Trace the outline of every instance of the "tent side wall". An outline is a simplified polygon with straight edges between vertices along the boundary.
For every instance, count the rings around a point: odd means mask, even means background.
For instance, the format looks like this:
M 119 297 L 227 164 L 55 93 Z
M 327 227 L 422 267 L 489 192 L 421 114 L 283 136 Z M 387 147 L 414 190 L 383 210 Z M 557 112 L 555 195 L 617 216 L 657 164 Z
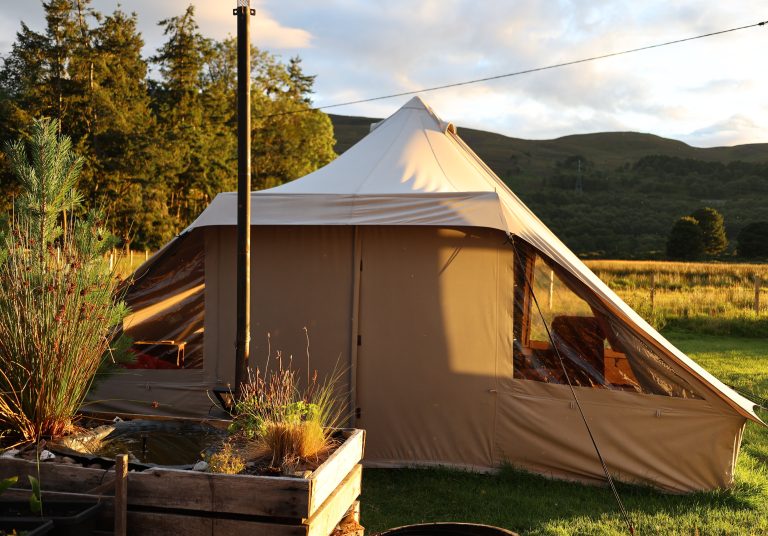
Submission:
M 351 360 L 352 272 L 354 231 L 352 227 L 328 226 L 253 226 L 251 233 L 251 332 L 250 355 L 252 368 L 275 370 L 281 359 L 283 368 L 291 365 L 305 383 L 308 362 L 310 372 L 317 370 L 319 383 L 337 369 L 343 375 L 337 389 L 348 394 L 351 385 L 349 374 Z M 217 381 L 230 385 L 234 380 L 234 355 L 236 298 L 234 281 L 236 236 L 234 227 L 206 227 L 206 243 L 211 261 L 206 268 L 206 325 L 205 354 L 213 360 Z
M 321 378 L 340 366 L 356 374 L 339 387 L 347 394 L 356 383 L 356 425 L 367 429 L 367 460 L 396 460 L 399 464 L 429 460 L 482 468 L 493 466 L 496 366 L 511 371 L 511 332 L 512 258 L 510 249 L 500 249 L 506 238 L 500 231 L 478 228 L 450 229 L 434 227 L 388 226 L 353 227 L 349 226 L 254 226 L 252 237 L 252 362 L 264 371 L 268 354 L 273 368 L 278 350 L 304 378 L 307 341 L 304 326 L 309 330 L 310 370 L 317 369 Z M 229 258 L 234 258 L 235 236 L 233 228 L 209 228 L 207 241 L 218 248 L 219 267 L 209 267 L 206 287 L 215 295 L 206 305 L 206 356 L 231 348 L 234 335 L 234 283 Z M 225 379 L 232 376 L 231 366 L 221 367 Z M 359 277 L 359 293 L 355 292 L 355 280 Z M 358 333 L 352 333 L 352 326 L 358 324 Z
M 711 407 L 706 401 L 636 393 L 576 387 L 577 394 L 596 440 L 612 474 L 621 481 L 651 485 L 675 492 L 686 492 L 726 487 L 732 484 L 739 446 L 746 419 L 732 412 L 728 414 Z M 527 470 L 555 477 L 604 483 L 603 471 L 568 387 L 529 380 L 499 380 L 496 446 L 496 464 L 508 463 Z
M 252 364 L 262 369 L 276 366 L 278 353 L 305 377 L 309 339 L 309 370 L 317 369 L 322 379 L 339 366 L 347 370 L 339 390 L 346 393 L 357 387 L 349 412 L 359 408 L 358 425 L 368 430 L 366 462 L 387 465 L 425 464 L 490 469 L 504 462 L 537 472 L 573 479 L 601 481 L 602 472 L 567 385 L 518 378 L 513 368 L 515 311 L 515 260 L 505 232 L 473 227 L 391 226 L 253 226 L 252 231 Z M 704 397 L 687 398 L 601 388 L 575 387 L 609 467 L 623 481 L 650 483 L 676 492 L 729 486 L 745 421 L 696 378 L 677 365 L 670 364 L 676 375 Z M 231 384 L 234 375 L 235 301 L 235 227 L 215 226 L 196 230 L 186 237 L 185 248 L 205 249 L 205 283 L 204 356 L 202 369 L 124 371 L 104 380 L 90 398 L 102 402 L 91 408 L 132 413 L 207 416 L 212 405 L 205 391 L 213 386 Z M 157 304 L 188 304 L 188 290 L 200 287 L 187 271 L 176 290 L 178 299 L 166 293 L 146 302 L 135 316 L 146 321 L 162 318 Z
M 512 250 L 503 246 L 507 236 L 497 230 L 478 228 L 454 228 L 377 226 L 361 228 L 363 266 L 360 289 L 360 343 L 358 363 L 358 405 L 361 409 L 358 424 L 367 430 L 366 460 L 393 463 L 416 462 L 453 464 L 485 470 L 494 465 L 494 434 L 497 399 L 497 373 L 511 372 L 512 344 Z

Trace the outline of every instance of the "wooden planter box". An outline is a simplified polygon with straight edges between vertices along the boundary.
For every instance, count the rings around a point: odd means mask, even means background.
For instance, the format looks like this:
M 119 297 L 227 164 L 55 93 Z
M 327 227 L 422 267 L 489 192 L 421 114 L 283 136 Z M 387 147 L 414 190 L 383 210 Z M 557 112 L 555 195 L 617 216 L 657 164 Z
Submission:
M 217 474 L 158 468 L 127 474 L 128 534 L 152 536 L 174 534 L 189 536 L 220 534 L 226 536 L 257 534 L 267 536 L 328 536 L 352 507 L 360 494 L 362 469 L 359 463 L 363 456 L 365 435 L 363 430 L 343 430 L 344 442 L 307 478 Z M 103 470 L 48 462 L 40 464 L 40 478 L 43 496 L 91 497 L 97 496 L 112 504 L 115 470 Z M 37 475 L 37 464 L 19 459 L 0 459 L 0 479 L 17 474 L 20 484 L 27 482 L 26 475 Z

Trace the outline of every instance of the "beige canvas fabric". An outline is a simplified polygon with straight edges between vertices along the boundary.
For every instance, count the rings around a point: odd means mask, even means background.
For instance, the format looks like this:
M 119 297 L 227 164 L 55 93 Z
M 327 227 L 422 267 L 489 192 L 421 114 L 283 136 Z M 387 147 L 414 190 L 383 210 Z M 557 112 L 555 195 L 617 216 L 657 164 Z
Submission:
M 362 260 L 360 322 L 361 345 L 358 350 L 358 385 L 357 402 L 362 411 L 355 423 L 367 430 L 367 452 L 371 460 L 449 461 L 471 467 L 493 466 L 494 425 L 497 401 L 491 391 L 496 387 L 497 360 L 511 361 L 511 327 L 512 257 L 510 248 L 500 249 L 504 235 L 489 229 L 398 228 L 377 226 L 362 228 Z
M 251 356 L 256 366 L 274 365 L 277 349 L 306 375 L 307 327 L 311 368 L 328 375 L 337 363 L 346 368 L 341 390 L 347 391 L 352 422 L 368 430 L 366 462 L 386 465 L 437 464 L 486 470 L 505 462 L 555 476 L 596 481 L 604 478 L 567 386 L 513 378 L 514 252 L 508 238 L 525 241 L 566 273 L 573 285 L 593 294 L 593 300 L 663 362 L 666 370 L 697 395 L 691 399 L 603 389 L 576 388 L 611 469 L 623 480 L 648 483 L 679 492 L 729 485 L 746 417 L 758 421 L 752 403 L 723 385 L 658 334 L 591 273 L 463 143 L 453 127 L 441 121 L 416 97 L 331 164 L 301 179 L 273 189 L 252 194 L 252 323 Z M 134 312 L 130 330 L 158 333 L 167 316 L 157 313 L 170 307 L 183 317 L 189 292 L 201 292 L 181 270 L 165 279 L 162 260 L 178 242 L 204 251 L 204 326 L 202 370 L 132 371 L 110 377 L 95 392 L 93 409 L 174 415 L 208 415 L 212 405 L 204 390 L 231 384 L 234 378 L 235 274 L 235 194 L 220 194 L 181 237 L 138 272 L 166 283 L 167 290 Z
M 746 417 L 759 422 L 753 403 L 729 388 L 677 349 L 630 308 L 577 258 L 461 140 L 453 127 L 439 119 L 419 97 L 414 98 L 331 164 L 300 179 L 272 189 L 252 194 L 252 225 L 475 225 L 495 228 L 520 237 L 549 256 L 586 285 L 641 333 L 678 363 L 706 382 L 727 403 Z M 190 227 L 236 224 L 236 195 L 221 193 Z
M 732 482 L 745 419 L 735 414 L 727 414 L 700 401 L 576 387 L 578 396 L 600 449 L 612 474 L 621 481 L 648 484 L 675 492 L 730 486 Z M 604 482 L 603 472 L 568 387 L 530 381 L 502 381 L 499 386 L 495 461 L 508 461 L 517 466 L 555 477 L 597 482 Z
M 300 370 L 305 374 L 308 368 L 330 374 L 337 367 L 341 377 L 338 387 L 341 392 L 348 393 L 350 388 L 351 309 L 352 305 L 352 227 L 280 227 L 264 226 L 251 229 L 251 336 L 250 353 L 253 367 L 262 370 L 279 366 L 279 357 L 283 366 Z M 232 277 L 236 255 L 236 233 L 232 227 L 207 228 L 206 243 L 216 243 L 209 249 L 217 256 L 208 256 L 215 261 L 208 271 L 205 348 L 207 356 L 230 356 L 235 335 L 235 288 Z M 234 362 L 230 359 L 216 359 L 213 365 L 218 383 L 231 384 L 234 380 Z M 217 258 L 227 259 L 232 265 L 215 263 Z

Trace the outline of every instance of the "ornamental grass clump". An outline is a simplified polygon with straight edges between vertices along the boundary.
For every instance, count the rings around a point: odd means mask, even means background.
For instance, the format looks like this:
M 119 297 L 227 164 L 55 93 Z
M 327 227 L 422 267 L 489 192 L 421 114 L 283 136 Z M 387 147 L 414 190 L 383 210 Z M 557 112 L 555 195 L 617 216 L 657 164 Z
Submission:
M 57 121 L 43 120 L 34 122 L 28 144 L 18 140 L 5 148 L 8 159 L 21 187 L 8 228 L 0 236 L 0 430 L 23 440 L 37 440 L 44 436 L 59 436 L 72 430 L 74 418 L 99 368 L 107 357 L 115 330 L 127 312 L 126 304 L 115 294 L 119 283 L 104 256 L 116 244 L 98 212 L 81 213 L 79 196 L 75 188 L 83 161 L 73 152 L 69 137 L 57 137 Z
M 343 421 L 345 404 L 337 398 L 337 386 L 343 374 L 336 369 L 326 381 L 318 383 L 317 372 L 302 387 L 295 369 L 283 366 L 282 357 L 278 352 L 276 368 L 263 374 L 258 370 L 249 372 L 249 379 L 241 387 L 240 399 L 235 406 L 235 414 L 231 430 L 242 436 L 248 444 L 245 449 L 250 453 L 249 458 L 266 458 L 270 467 L 279 468 L 284 472 L 290 472 L 303 462 L 315 460 L 334 446 L 333 432 Z

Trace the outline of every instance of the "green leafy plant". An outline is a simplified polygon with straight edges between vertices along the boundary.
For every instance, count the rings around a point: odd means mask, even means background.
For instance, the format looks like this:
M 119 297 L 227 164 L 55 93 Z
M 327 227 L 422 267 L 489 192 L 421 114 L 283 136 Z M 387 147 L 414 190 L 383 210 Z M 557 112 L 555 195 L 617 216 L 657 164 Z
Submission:
M 33 476 L 29 475 L 28 477 L 31 487 L 32 493 L 29 499 L 30 510 L 34 513 L 42 514 L 42 506 L 41 489 L 39 479 Z
M 75 188 L 83 161 L 73 152 L 69 138 L 57 136 L 58 122 L 42 119 L 32 125 L 28 147 L 22 140 L 9 144 L 6 149 L 11 168 L 18 178 L 21 188 L 9 227 L 0 238 L 0 428 L 27 440 L 64 434 L 72 429 L 74 417 L 88 390 L 98 369 L 108 354 L 115 329 L 127 313 L 126 304 L 115 294 L 119 284 L 105 257 L 116 241 L 106 230 L 103 217 L 95 210 L 78 217 L 80 198 Z
M 18 476 L 13 476 L 0 480 L 0 495 L 18 482 Z
M 345 406 L 337 397 L 338 385 L 343 373 L 337 368 L 325 382 L 319 384 L 316 371 L 303 387 L 295 370 L 289 365 L 284 368 L 281 353 L 277 354 L 277 368 L 263 374 L 258 370 L 249 372 L 249 379 L 241 387 L 241 396 L 235 406 L 235 416 L 229 431 L 241 434 L 255 446 L 255 454 L 270 457 L 270 466 L 285 469 L 295 466 L 299 461 L 316 457 L 333 445 L 332 431 L 343 421 Z
M 28 477 L 32 492 L 29 501 L 30 510 L 32 513 L 41 514 L 42 512 L 42 508 L 41 489 L 39 479 L 30 475 Z M 2 480 L 0 480 L 0 495 L 18 482 L 18 476 L 13 476 Z

